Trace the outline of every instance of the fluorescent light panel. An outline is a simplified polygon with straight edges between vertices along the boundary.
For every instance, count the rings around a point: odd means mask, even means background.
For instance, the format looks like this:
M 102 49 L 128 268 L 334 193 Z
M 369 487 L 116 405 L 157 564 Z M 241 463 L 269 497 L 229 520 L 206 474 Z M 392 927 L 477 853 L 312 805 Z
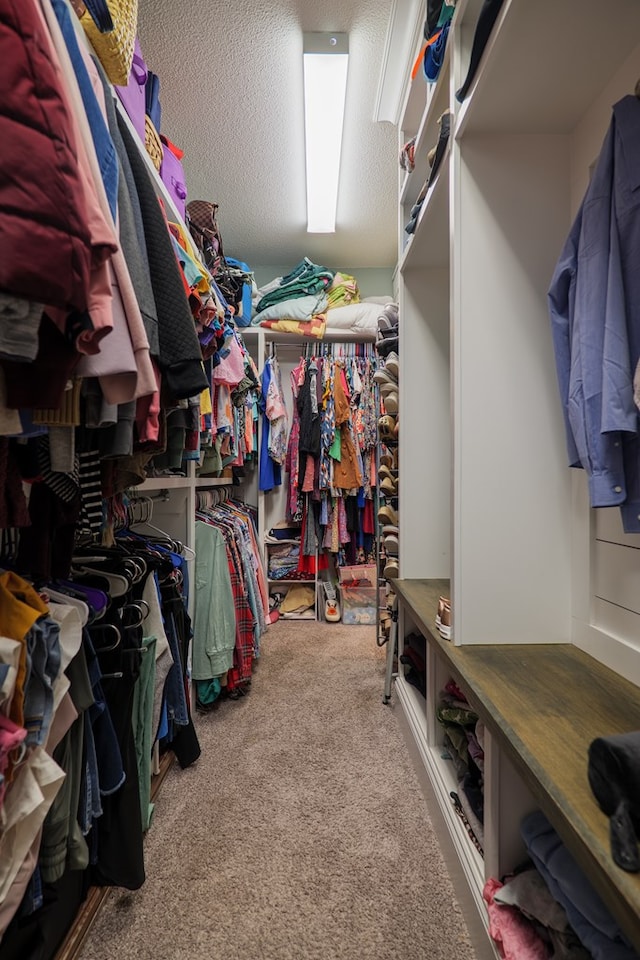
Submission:
M 303 50 L 307 197 L 307 232 L 328 233 L 335 232 L 338 189 L 348 66 L 348 35 L 341 33 L 305 33 Z

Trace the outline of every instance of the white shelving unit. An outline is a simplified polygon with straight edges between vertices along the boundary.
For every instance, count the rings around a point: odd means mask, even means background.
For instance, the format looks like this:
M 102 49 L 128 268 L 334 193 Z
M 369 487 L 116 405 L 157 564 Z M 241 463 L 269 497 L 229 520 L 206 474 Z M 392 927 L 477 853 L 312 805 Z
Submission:
M 549 644 L 594 658 L 594 677 L 603 666 L 630 686 L 633 711 L 640 703 L 640 536 L 623 535 L 617 510 L 589 510 L 584 475 L 568 469 L 546 294 L 557 259 L 585 190 L 617 100 L 633 91 L 640 74 L 640 5 L 632 0 L 613 0 L 607 8 L 607 31 L 601 29 L 602 7 L 594 0 L 539 1 L 505 0 L 469 94 L 461 105 L 454 97 L 466 74 L 481 0 L 458 0 L 443 67 L 436 84 L 428 88 L 421 74 L 407 83 L 398 137 L 399 147 L 416 135 L 416 171 L 399 174 L 398 294 L 400 306 L 400 581 L 412 595 L 429 594 L 429 623 L 416 615 L 417 601 L 402 599 L 398 641 L 417 628 L 427 643 L 427 700 L 400 675 L 394 687 L 441 807 L 480 913 L 487 918 L 481 892 L 484 880 L 514 868 L 525 853 L 518 827 L 524 814 L 541 805 L 636 945 L 640 948 L 640 882 L 609 869 L 605 818 L 599 814 L 586 779 L 586 756 L 577 758 L 579 795 L 570 801 L 534 768 L 532 757 L 505 730 L 506 719 L 481 701 L 486 724 L 484 861 L 472 845 L 451 806 L 449 772 L 442 759 L 434 706 L 448 675 L 461 676 L 454 653 L 472 651 L 475 663 L 519 644 L 524 654 L 536 646 L 538 664 Z M 423 206 L 412 238 L 403 229 L 428 173 L 426 154 L 438 139 L 437 121 L 447 107 L 453 112 L 447 153 Z M 435 582 L 452 597 L 454 641 L 449 645 L 440 641 L 433 623 Z M 590 693 L 584 690 L 584 715 L 558 711 L 560 722 L 591 729 L 586 717 Z M 582 824 L 599 822 L 604 821 L 594 843 Z

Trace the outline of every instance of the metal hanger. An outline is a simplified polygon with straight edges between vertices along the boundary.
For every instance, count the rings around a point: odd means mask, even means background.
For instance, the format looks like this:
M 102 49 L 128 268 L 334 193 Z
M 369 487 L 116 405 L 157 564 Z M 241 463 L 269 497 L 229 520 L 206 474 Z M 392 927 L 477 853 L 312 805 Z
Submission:
M 115 638 L 111 644 L 107 646 L 103 646 L 93 643 L 96 653 L 105 653 L 114 651 L 120 646 L 122 637 L 120 631 L 116 625 L 112 623 L 105 623 L 91 626 L 89 630 L 92 642 L 96 639 L 95 634 L 107 633 L 111 633 Z
M 96 575 L 105 579 L 109 585 L 109 594 L 114 598 L 125 596 L 131 588 L 132 582 L 124 575 L 110 572 L 96 567 L 84 566 L 80 566 L 72 569 L 75 576 L 80 576 L 84 573 L 91 575 Z
M 148 617 L 150 610 L 149 604 L 145 601 L 141 599 L 125 604 L 122 608 L 122 615 L 126 611 L 130 611 L 135 610 L 138 615 L 138 619 L 134 622 L 126 624 L 126 628 L 135 628 L 141 626 L 146 618 Z M 143 611 L 143 605 L 147 609 Z

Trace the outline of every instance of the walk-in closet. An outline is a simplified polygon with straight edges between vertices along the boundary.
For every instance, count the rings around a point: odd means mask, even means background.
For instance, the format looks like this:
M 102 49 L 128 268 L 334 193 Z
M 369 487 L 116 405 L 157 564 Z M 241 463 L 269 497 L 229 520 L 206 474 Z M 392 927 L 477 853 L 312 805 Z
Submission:
M 640 242 L 640 7 L 636 0 L 413 0 L 214 4 L 195 0 L 0 0 L 0 563 L 0 960 L 638 960 L 640 954 L 640 284 L 636 263 Z

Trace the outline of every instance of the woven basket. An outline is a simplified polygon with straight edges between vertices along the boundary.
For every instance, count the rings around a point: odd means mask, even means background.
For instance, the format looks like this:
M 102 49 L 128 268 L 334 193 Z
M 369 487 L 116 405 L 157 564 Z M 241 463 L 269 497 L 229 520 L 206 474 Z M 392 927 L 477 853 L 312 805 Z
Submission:
M 135 38 L 137 29 L 138 13 L 138 0 L 107 0 L 114 26 L 113 31 L 101 34 L 88 11 L 83 14 L 80 21 L 110 81 L 117 85 L 126 86 L 128 81 L 133 59 Z
M 145 147 L 155 167 L 159 172 L 162 163 L 163 157 L 162 143 L 159 135 L 155 127 L 148 114 L 145 114 Z

